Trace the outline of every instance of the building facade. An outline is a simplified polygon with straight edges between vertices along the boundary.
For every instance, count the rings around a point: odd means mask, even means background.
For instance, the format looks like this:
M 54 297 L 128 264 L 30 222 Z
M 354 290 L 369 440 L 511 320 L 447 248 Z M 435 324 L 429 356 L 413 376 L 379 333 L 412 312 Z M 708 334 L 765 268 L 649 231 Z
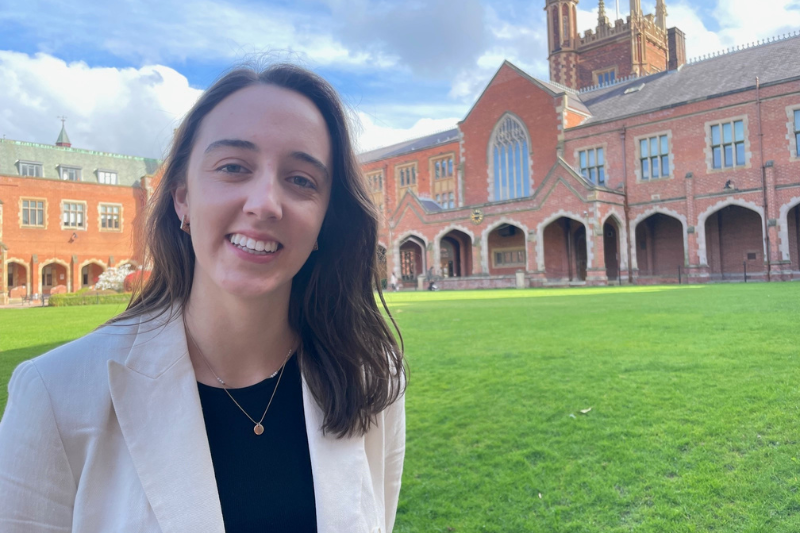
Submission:
M 0 303 L 62 292 L 72 292 L 95 284 L 99 275 L 108 268 L 128 263 L 135 267 L 140 266 L 141 256 L 136 222 L 151 191 L 151 180 L 161 164 L 158 160 L 78 149 L 71 146 L 64 125 L 55 146 L 2 139 L 0 143 Z
M 408 286 L 420 286 L 420 275 L 440 275 L 442 288 L 673 283 L 756 280 L 788 280 L 800 278 L 800 64 L 800 36 L 787 35 L 686 62 L 682 32 L 666 28 L 666 4 L 658 0 L 655 15 L 643 15 L 638 0 L 631 0 L 631 17 L 608 24 L 602 0 L 598 27 L 579 38 L 575 25 L 575 0 L 546 0 L 552 81 L 537 80 L 505 61 L 456 129 L 361 154 L 361 164 L 376 203 L 383 216 L 380 244 L 387 268 Z

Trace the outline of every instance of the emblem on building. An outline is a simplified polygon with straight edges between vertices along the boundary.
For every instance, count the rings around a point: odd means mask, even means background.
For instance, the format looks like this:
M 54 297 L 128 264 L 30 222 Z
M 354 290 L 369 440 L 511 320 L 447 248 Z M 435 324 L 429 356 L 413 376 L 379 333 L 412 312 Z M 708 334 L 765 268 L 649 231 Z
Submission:
M 481 223 L 484 219 L 484 215 L 481 209 L 474 209 L 471 214 L 470 217 L 472 222 L 477 225 Z

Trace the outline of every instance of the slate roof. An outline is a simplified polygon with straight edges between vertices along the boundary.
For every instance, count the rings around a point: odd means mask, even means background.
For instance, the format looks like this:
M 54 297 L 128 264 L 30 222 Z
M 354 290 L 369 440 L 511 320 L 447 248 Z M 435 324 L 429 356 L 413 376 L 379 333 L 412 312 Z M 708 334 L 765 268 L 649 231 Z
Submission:
M 794 35 L 776 41 L 743 49 L 684 65 L 678 70 L 664 72 L 624 81 L 608 87 L 581 92 L 553 83 L 534 78 L 509 62 L 504 62 L 536 84 L 551 92 L 554 96 L 567 95 L 568 107 L 591 116 L 576 128 L 606 121 L 615 120 L 731 93 L 755 88 L 755 78 L 759 77 L 762 86 L 800 77 L 800 35 Z M 361 154 L 359 158 L 362 164 L 415 151 L 456 140 L 458 136 L 458 130 L 454 129 L 432 135 L 407 141 Z M 643 85 L 641 90 L 625 94 L 626 89 Z
M 458 128 L 448 130 L 384 147 L 359 154 L 359 160 L 362 164 L 371 162 L 386 158 L 404 154 L 458 140 Z
M 428 198 L 417 197 L 420 203 L 428 213 L 436 212 L 444 210 L 443 208 L 433 200 Z
M 98 183 L 97 170 L 117 172 L 119 186 L 136 186 L 142 176 L 154 174 L 162 164 L 161 160 L 66 147 L 18 141 L 0 138 L 0 175 L 13 176 L 20 176 L 18 163 L 22 161 L 42 164 L 43 178 L 59 179 L 59 166 L 81 167 L 81 181 Z
M 755 89 L 756 76 L 762 85 L 800 77 L 800 36 L 793 36 L 782 40 L 728 53 L 697 62 L 684 65 L 678 70 L 659 73 L 623 82 L 613 86 L 582 93 L 579 98 L 590 110 L 592 116 L 582 126 L 644 113 L 743 90 Z M 642 90 L 625 95 L 626 90 L 643 84 Z

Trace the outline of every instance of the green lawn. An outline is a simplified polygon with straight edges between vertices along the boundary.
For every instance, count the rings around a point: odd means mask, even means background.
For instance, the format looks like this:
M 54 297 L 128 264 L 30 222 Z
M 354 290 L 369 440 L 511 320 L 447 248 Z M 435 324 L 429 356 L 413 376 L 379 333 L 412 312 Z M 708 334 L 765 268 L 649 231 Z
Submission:
M 800 532 L 800 376 L 798 330 L 800 283 L 695 286 L 418 293 L 394 293 L 386 296 L 404 334 L 411 373 L 407 402 L 408 431 L 406 464 L 396 531 L 405 532 L 770 532 Z M 88 331 L 122 307 L 92 306 L 79 308 L 0 310 L 0 406 L 11 370 L 20 361 Z

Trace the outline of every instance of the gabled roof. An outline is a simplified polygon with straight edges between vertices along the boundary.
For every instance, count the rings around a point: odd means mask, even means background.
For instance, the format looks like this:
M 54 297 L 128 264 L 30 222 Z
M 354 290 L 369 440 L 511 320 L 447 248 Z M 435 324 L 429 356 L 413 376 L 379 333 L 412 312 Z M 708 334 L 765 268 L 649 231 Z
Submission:
M 533 77 L 528 74 L 507 60 L 504 60 L 503 62 L 486 86 L 461 122 L 466 121 L 474 109 L 483 97 L 485 93 L 492 84 L 504 67 L 508 67 L 522 77 L 554 97 L 561 95 L 566 93 L 570 95 L 570 100 L 575 99 L 581 101 L 577 91 L 553 82 L 546 82 Z
M 381 148 L 362 153 L 358 156 L 359 162 L 363 164 L 394 156 L 400 155 L 435 146 L 452 142 L 458 140 L 458 128 L 448 130 L 444 131 Z
M 736 51 L 693 63 L 686 64 L 676 71 L 663 72 L 587 92 L 581 93 L 581 100 L 590 110 L 592 117 L 578 127 L 645 113 L 740 91 L 755 89 L 757 76 L 761 86 L 800 77 L 800 37 L 793 36 L 785 39 Z M 642 89 L 625 94 L 628 89 L 639 87 L 643 85 Z

